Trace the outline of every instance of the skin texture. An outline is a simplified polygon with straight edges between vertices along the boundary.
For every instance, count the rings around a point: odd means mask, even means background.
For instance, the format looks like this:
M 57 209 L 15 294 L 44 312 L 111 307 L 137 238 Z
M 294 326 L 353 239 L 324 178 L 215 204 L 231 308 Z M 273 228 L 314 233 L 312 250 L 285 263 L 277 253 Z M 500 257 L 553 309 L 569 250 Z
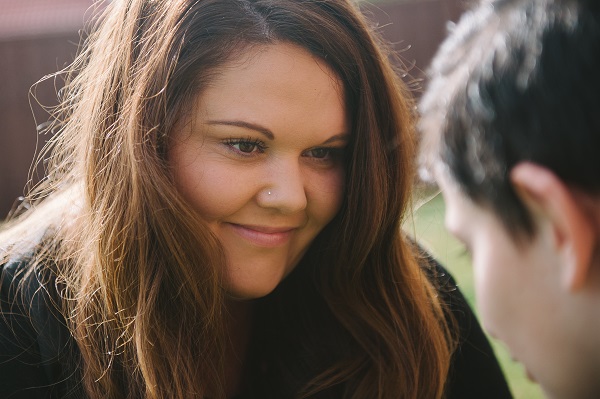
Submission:
M 521 164 L 513 172 L 513 182 L 519 195 L 534 218 L 537 233 L 529 239 L 511 236 L 494 212 L 470 200 L 446 173 L 440 170 L 436 177 L 446 203 L 446 228 L 464 243 L 472 257 L 477 303 L 482 323 L 489 333 L 506 344 L 513 357 L 524 364 L 531 379 L 540 383 L 549 398 L 594 398 L 600 391 L 597 375 L 600 368 L 598 361 L 598 296 L 599 288 L 597 259 L 592 258 L 596 240 L 594 209 L 586 205 L 577 195 L 546 169 L 533 164 Z
M 337 213 L 340 207 L 343 189 L 342 153 L 347 141 L 349 130 L 340 81 L 326 65 L 301 48 L 288 43 L 254 47 L 222 69 L 206 90 L 199 94 L 188 121 L 173 133 L 173 143 L 168 154 L 178 190 L 223 245 L 228 263 L 225 275 L 226 292 L 233 298 L 248 299 L 261 297 L 268 294 L 293 270 L 312 241 Z

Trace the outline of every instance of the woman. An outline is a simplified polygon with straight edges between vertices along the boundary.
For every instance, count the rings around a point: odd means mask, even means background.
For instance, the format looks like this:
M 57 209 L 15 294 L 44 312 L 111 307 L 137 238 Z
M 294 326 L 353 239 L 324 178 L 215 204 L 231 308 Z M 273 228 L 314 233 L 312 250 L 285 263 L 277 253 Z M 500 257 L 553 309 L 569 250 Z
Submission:
M 441 398 L 451 372 L 450 390 L 459 398 L 461 379 L 477 378 L 492 390 L 508 394 L 493 355 L 480 363 L 465 348 L 450 367 L 457 335 L 449 307 L 463 312 L 445 287 L 438 287 L 432 270 L 401 233 L 400 225 L 410 197 L 413 157 L 411 106 L 381 44 L 355 7 L 347 1 L 243 0 L 168 1 L 131 0 L 111 2 L 72 68 L 56 118 L 48 176 L 26 212 L 11 218 L 0 238 L 3 255 L 2 303 L 4 316 L 2 369 L 8 393 L 99 398 L 177 398 L 206 397 Z M 468 374 L 469 368 L 491 368 L 490 372 Z

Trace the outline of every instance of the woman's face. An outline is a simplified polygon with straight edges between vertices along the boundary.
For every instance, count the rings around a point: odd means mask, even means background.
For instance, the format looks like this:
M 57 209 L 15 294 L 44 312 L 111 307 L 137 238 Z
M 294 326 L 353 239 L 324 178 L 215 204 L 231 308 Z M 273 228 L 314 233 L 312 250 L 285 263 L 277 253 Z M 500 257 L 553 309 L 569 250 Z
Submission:
M 258 298 L 270 293 L 294 268 L 319 232 L 329 223 L 339 210 L 343 191 L 343 152 L 350 134 L 341 82 L 328 66 L 300 47 L 290 44 L 276 44 L 254 47 L 238 59 L 220 68 L 217 76 L 198 97 L 188 123 L 175 130 L 168 156 L 174 172 L 175 181 L 179 191 L 222 243 L 227 257 L 226 289 L 230 296 L 237 298 Z

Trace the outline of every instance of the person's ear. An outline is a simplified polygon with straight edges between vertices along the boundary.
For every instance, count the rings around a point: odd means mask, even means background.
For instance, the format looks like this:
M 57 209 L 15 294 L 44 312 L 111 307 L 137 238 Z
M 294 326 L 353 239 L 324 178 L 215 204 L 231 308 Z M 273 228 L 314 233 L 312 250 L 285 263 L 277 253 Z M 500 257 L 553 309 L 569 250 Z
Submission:
M 531 212 L 545 218 L 550 224 L 554 238 L 554 243 L 556 251 L 563 260 L 564 269 L 561 277 L 567 290 L 574 292 L 580 290 L 585 284 L 589 273 L 597 239 L 596 218 L 591 216 L 587 204 L 549 169 L 534 163 L 523 162 L 518 164 L 511 170 L 510 179 L 517 194 Z

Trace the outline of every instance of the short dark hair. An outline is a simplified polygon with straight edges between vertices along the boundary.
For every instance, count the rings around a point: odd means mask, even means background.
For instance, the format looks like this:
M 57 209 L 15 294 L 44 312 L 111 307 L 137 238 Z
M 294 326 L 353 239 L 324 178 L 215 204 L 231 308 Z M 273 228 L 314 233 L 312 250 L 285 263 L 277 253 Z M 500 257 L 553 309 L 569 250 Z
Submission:
M 440 159 L 464 193 L 476 203 L 489 207 L 496 213 L 511 234 L 532 236 L 535 232 L 531 218 L 510 184 L 509 173 L 518 162 L 531 161 L 548 168 L 567 184 L 592 193 L 600 193 L 600 38 L 600 3 L 594 0 L 498 0 L 483 2 L 463 16 L 438 51 L 429 70 L 430 86 L 420 102 L 422 140 L 421 164 L 426 170 L 432 167 L 432 159 Z

